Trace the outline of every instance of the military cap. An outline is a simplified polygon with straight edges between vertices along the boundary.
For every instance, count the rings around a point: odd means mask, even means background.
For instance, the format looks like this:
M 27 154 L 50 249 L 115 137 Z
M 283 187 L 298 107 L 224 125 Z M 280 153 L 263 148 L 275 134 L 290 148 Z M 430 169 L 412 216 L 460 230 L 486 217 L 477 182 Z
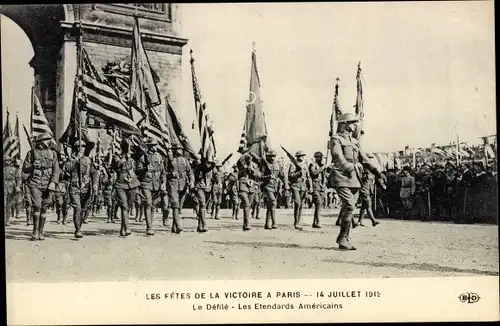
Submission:
M 323 154 L 322 153 L 318 151 L 319 152 L 316 152 L 314 153 L 314 157 L 323 157 Z
M 40 135 L 33 136 L 32 139 L 33 142 L 39 142 L 47 140 L 51 140 L 53 138 L 49 135 L 45 134 L 38 134 Z
M 337 120 L 338 123 L 345 122 L 354 122 L 359 121 L 359 117 L 356 115 L 352 113 L 343 113 L 345 114 L 341 114 Z
M 295 155 L 297 157 L 299 157 L 306 156 L 305 152 L 301 150 L 300 150 L 296 152 Z
M 273 150 L 269 150 L 266 154 L 266 156 L 271 156 L 275 157 L 276 156 L 276 152 Z

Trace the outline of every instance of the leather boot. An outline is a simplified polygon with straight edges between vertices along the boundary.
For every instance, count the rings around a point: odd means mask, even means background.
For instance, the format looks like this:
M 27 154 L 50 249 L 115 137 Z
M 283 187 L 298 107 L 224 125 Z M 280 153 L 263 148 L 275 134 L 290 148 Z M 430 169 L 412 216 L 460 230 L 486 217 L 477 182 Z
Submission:
M 271 210 L 270 216 L 271 218 L 272 224 L 271 228 L 273 229 L 277 229 L 275 218 L 276 213 L 276 209 L 273 207 Z
M 154 233 L 152 230 L 152 209 L 148 207 L 145 207 L 145 211 L 144 211 L 146 219 L 146 234 L 149 235 L 154 235 Z
M 349 233 L 351 226 L 352 221 L 350 219 L 346 221 L 342 221 L 339 235 L 337 239 L 337 243 L 339 244 L 339 249 L 344 250 L 357 250 L 354 246 L 350 244 L 349 239 Z
M 320 207 L 316 207 L 314 213 L 314 217 L 312 227 L 315 228 L 321 228 L 321 225 L 320 227 L 319 223 Z
M 214 217 L 217 221 L 218 220 L 220 219 L 218 216 L 219 210 L 219 206 L 217 205 L 214 210 L 215 210 Z
M 26 210 L 27 220 L 26 225 L 29 226 L 33 224 L 33 216 L 31 208 L 27 209 Z
M 251 228 L 249 226 L 249 209 L 250 208 L 246 207 L 244 208 L 243 209 L 243 230 L 246 231 L 250 230 Z
M 126 210 L 122 210 L 121 219 L 122 217 L 122 224 L 123 234 L 124 236 L 128 236 L 132 233 L 131 232 L 129 229 L 129 215 L 127 211 Z
M 39 230 L 40 214 L 39 212 L 37 213 L 33 213 L 33 217 L 32 215 L 33 221 L 33 230 L 31 238 L 32 241 L 34 241 L 38 240 Z
M 40 218 L 39 231 L 38 236 L 38 240 L 42 240 L 41 241 L 45 240 L 44 233 L 44 227 L 46 219 L 45 214 L 41 214 Z
M 164 209 L 163 211 L 162 209 L 162 220 L 163 226 L 167 227 L 167 223 L 169 211 L 168 209 Z
M 234 218 L 237 220 L 239 220 L 239 216 L 238 218 L 239 212 L 239 206 L 237 206 L 234 211 Z
M 271 229 L 271 226 L 269 226 L 271 221 L 271 212 L 269 208 L 266 210 L 266 214 L 265 227 L 263 228 L 267 229 Z
M 82 214 L 81 210 L 77 209 L 75 209 L 74 212 L 74 216 L 73 220 L 75 229 L 75 237 L 78 238 L 82 238 L 83 236 L 81 231 L 82 219 Z
M 10 226 L 10 217 L 11 215 L 9 210 L 8 207 L 6 211 L 5 222 L 5 226 Z
M 207 232 L 205 222 L 206 214 L 206 210 L 203 208 L 199 208 L 198 213 L 198 224 L 197 231 L 201 233 L 206 232 Z
M 172 232 L 178 234 L 182 232 L 182 230 L 180 222 L 180 211 L 178 208 L 174 208 L 172 209 L 173 213 L 173 219 L 172 228 Z
M 67 222 L 67 212 L 64 212 L 63 215 L 62 219 L 62 223 L 64 226 Z

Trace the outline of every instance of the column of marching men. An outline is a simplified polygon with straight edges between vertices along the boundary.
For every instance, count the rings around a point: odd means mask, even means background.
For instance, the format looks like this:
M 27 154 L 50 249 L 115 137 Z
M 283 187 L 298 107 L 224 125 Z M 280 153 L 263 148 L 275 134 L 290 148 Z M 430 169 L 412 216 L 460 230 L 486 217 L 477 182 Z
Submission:
M 130 220 L 135 207 L 135 220 L 141 222 L 144 216 L 147 235 L 153 235 L 153 219 L 159 207 L 164 227 L 168 226 L 168 213 L 172 213 L 171 232 L 177 234 L 183 231 L 181 212 L 185 199 L 190 195 L 196 206 L 194 210 L 198 220 L 197 233 L 207 232 L 207 211 L 212 219 L 218 219 L 221 206 L 227 199 L 232 210 L 232 219 L 239 220 L 240 207 L 243 215 L 242 230 L 250 231 L 250 218 L 260 219 L 261 201 L 266 209 L 264 227 L 267 231 L 276 229 L 276 208 L 293 206 L 293 227 L 302 231 L 301 220 L 305 203 L 310 203 L 310 207 L 314 207 L 313 228 L 321 228 L 321 210 L 342 202 L 337 224 L 341 227 L 337 241 L 341 249 L 355 250 L 349 241 L 349 230 L 357 225 L 352 218 L 359 189 L 362 206 L 375 227 L 378 222 L 374 219 L 370 199 L 374 178 L 369 178 L 369 170 L 380 184 L 384 185 L 383 175 L 378 169 L 370 164 L 366 155 L 361 151 L 358 141 L 351 136 L 359 119 L 351 114 L 344 114 L 339 121 L 339 133 L 333 137 L 331 150 L 333 161 L 329 166 L 325 164 L 323 154 L 319 152 L 314 153 L 314 162 L 307 164 L 305 160 L 306 154 L 302 151 L 297 151 L 291 165 L 286 169 L 276 161 L 276 152 L 270 148 L 261 156 L 251 151 L 244 152 L 233 167 L 231 173 L 225 174 L 219 161 L 209 162 L 199 156 L 188 160 L 180 143 L 171 143 L 166 156 L 160 154 L 156 140 L 149 138 L 142 139 L 144 146 L 132 146 L 129 139 L 124 139 L 117 150 L 114 146 L 104 158 L 93 154 L 94 142 L 77 141 L 73 146 L 70 158 L 52 147 L 50 137 L 41 135 L 31 139 L 33 146 L 22 163 L 16 166 L 7 160 L 4 172 L 6 189 L 5 206 L 8 212 L 20 201 L 17 197 L 23 187 L 28 226 L 33 225 L 32 240 L 44 240 L 44 231 L 48 209 L 54 205 L 57 215 L 57 223 L 67 224 L 68 210 L 72 208 L 74 231 L 75 238 L 82 238 L 85 233 L 85 225 L 102 207 L 106 206 L 106 223 L 115 223 L 120 220 L 120 237 L 131 235 Z M 10 223 L 10 213 L 6 214 L 6 226 Z

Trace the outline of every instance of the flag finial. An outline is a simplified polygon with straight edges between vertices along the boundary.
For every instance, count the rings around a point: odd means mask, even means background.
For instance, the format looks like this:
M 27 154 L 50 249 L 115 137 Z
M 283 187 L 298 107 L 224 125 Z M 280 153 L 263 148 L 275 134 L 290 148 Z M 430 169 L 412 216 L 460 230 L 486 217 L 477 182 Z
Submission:
M 252 50 L 255 54 L 256 50 L 256 43 L 254 40 L 252 43 Z
M 195 61 L 193 57 L 193 51 L 191 48 L 189 54 L 190 52 L 190 62 L 193 63 Z

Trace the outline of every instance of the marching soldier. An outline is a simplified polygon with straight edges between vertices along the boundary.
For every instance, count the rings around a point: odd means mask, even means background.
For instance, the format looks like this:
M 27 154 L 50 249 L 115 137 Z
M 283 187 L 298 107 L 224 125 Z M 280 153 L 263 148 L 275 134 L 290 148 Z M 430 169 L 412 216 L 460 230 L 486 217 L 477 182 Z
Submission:
M 302 230 L 303 229 L 299 226 L 301 218 L 302 210 L 307 192 L 310 184 L 310 178 L 307 165 L 302 159 L 307 155 L 302 151 L 298 151 L 295 155 L 297 162 L 300 167 L 300 170 L 293 164 L 290 165 L 288 173 L 288 179 L 291 186 L 293 196 L 294 206 L 294 228 L 298 230 Z
M 253 160 L 255 158 L 253 153 L 249 152 L 243 154 L 238 162 L 238 173 L 239 195 L 243 211 L 243 230 L 247 231 L 251 229 L 249 225 L 250 208 L 250 204 L 252 203 L 255 190 L 255 186 L 256 178 L 260 177 L 260 174 L 258 170 L 258 167 Z
M 217 220 L 219 219 L 218 215 L 220 207 L 222 201 L 223 191 L 223 173 L 221 170 L 222 164 L 216 159 L 215 165 L 215 169 L 212 174 L 212 183 L 211 181 L 212 187 L 212 218 Z
M 16 204 L 16 196 L 20 189 L 21 181 L 18 173 L 16 167 L 12 163 L 12 159 L 9 157 L 4 157 L 4 198 L 5 220 L 5 225 L 8 226 L 10 225 L 10 220 L 12 211 Z
M 361 203 L 361 207 L 360 209 L 358 223 L 353 223 L 353 228 L 360 226 L 366 226 L 362 222 L 365 211 L 369 218 L 372 222 L 372 226 L 376 226 L 380 223 L 375 219 L 372 207 L 372 196 L 374 193 L 374 178 L 373 174 L 368 171 L 367 169 L 363 169 L 361 181 L 360 197 Z
M 323 164 L 323 155 L 321 152 L 317 152 L 314 154 L 315 162 L 311 163 L 309 167 L 309 173 L 311 177 L 313 194 L 313 201 L 315 208 L 314 213 L 314 217 L 312 227 L 315 228 L 321 228 L 320 223 L 320 215 L 324 202 L 324 198 L 326 190 L 325 179 L 326 175 L 326 164 Z
M 44 227 L 46 220 L 46 215 L 47 209 L 52 200 L 53 193 L 56 189 L 59 177 L 59 166 L 57 158 L 57 152 L 50 148 L 51 137 L 47 135 L 40 135 L 33 137 L 32 141 L 34 148 L 30 150 L 27 154 L 23 164 L 23 173 L 27 174 L 26 181 L 29 188 L 30 201 L 32 205 L 33 232 L 30 240 L 44 240 Z
M 236 220 L 238 220 L 239 207 L 239 200 L 238 195 L 239 191 L 238 170 L 238 169 L 237 165 L 233 165 L 233 172 L 231 172 L 228 176 L 228 191 L 231 199 L 232 207 L 232 218 Z
M 19 159 L 15 161 L 15 163 L 17 176 L 20 182 L 18 191 L 16 191 L 16 196 L 15 213 L 16 219 L 20 218 L 20 213 L 24 200 L 24 194 L 22 182 L 22 161 Z
M 165 199 L 168 198 L 164 203 L 163 207 L 164 219 L 170 202 L 173 215 L 173 219 L 171 231 L 174 233 L 178 234 L 182 232 L 182 228 L 179 215 L 180 215 L 180 200 L 189 190 L 194 188 L 194 176 L 189 161 L 182 154 L 182 146 L 177 142 L 173 142 L 171 146 L 173 153 L 169 152 L 169 157 L 165 160 L 166 168 L 167 191 L 168 195 Z
M 277 228 L 275 218 L 277 203 L 277 195 L 279 192 L 279 179 L 284 177 L 283 172 L 279 164 L 275 161 L 276 153 L 274 150 L 269 150 L 266 154 L 266 159 L 261 162 L 261 172 L 262 188 L 267 208 L 266 215 L 265 229 L 268 230 Z
M 67 162 L 66 157 L 62 157 L 60 163 L 60 173 L 59 182 L 55 192 L 56 200 L 56 209 L 57 219 L 56 223 L 58 224 L 62 222 L 64 226 L 66 223 L 69 203 L 68 182 L 68 177 L 66 174 L 64 167 Z
M 154 235 L 152 228 L 154 210 L 156 206 L 161 199 L 161 191 L 165 191 L 165 170 L 164 159 L 157 151 L 157 141 L 153 139 L 148 139 L 145 143 L 148 149 L 139 159 L 137 169 L 139 179 L 141 183 L 140 191 L 144 199 L 144 213 L 146 221 L 146 235 Z
M 195 184 L 194 186 L 194 190 L 197 203 L 197 208 L 196 212 L 198 219 L 198 223 L 197 232 L 202 233 L 207 232 L 206 223 L 206 194 L 210 188 L 210 183 L 212 169 L 215 167 L 215 163 L 207 161 L 199 156 L 195 160 L 193 171 Z
M 86 210 L 88 209 L 93 192 L 96 190 L 97 186 L 95 183 L 96 178 L 95 173 L 92 169 L 92 163 L 89 155 L 93 148 L 94 144 L 93 142 L 76 141 L 73 147 L 73 153 L 76 153 L 75 157 L 65 164 L 64 169 L 65 173 L 69 176 L 69 192 L 70 202 L 73 209 L 73 221 L 75 229 L 75 238 L 83 238 L 81 230 L 82 225 L 85 218 Z
M 355 250 L 356 248 L 350 244 L 349 237 L 349 232 L 352 225 L 352 215 L 354 211 L 356 202 L 355 197 L 361 186 L 360 180 L 361 176 L 358 165 L 362 164 L 373 173 L 378 179 L 379 183 L 384 184 L 381 172 L 374 166 L 370 162 L 367 156 L 361 149 L 358 141 L 352 137 L 353 133 L 359 128 L 359 118 L 351 113 L 341 114 L 338 120 L 339 126 L 339 131 L 336 135 L 332 137 L 331 147 L 333 166 L 332 165 L 331 183 L 336 189 L 339 196 L 342 201 L 342 207 L 340 213 L 340 232 L 337 241 L 340 249 L 347 250 Z
M 115 223 L 115 210 L 116 212 L 115 203 L 116 203 L 115 196 L 115 192 L 114 188 L 116 179 L 116 173 L 111 170 L 105 170 L 102 180 L 103 196 L 104 204 L 106 207 L 106 223 Z
M 257 180 L 254 184 L 254 191 L 253 200 L 251 204 L 251 212 L 252 218 L 260 219 L 259 215 L 260 211 L 260 207 L 262 199 L 261 190 L 261 182 Z
M 117 205 L 121 210 L 121 223 L 120 236 L 128 236 L 132 233 L 129 228 L 129 219 L 130 207 L 132 207 L 134 199 L 136 198 L 137 191 L 140 185 L 140 182 L 137 177 L 136 172 L 136 162 L 132 157 L 131 148 L 126 138 L 121 143 L 121 154 L 116 154 L 111 165 L 111 169 L 115 171 L 117 176 L 115 183 L 115 196 L 117 201 Z
M 414 196 L 416 189 L 415 178 L 409 174 L 410 167 L 406 166 L 403 169 L 403 175 L 401 178 L 400 197 L 402 202 L 403 210 L 403 214 L 407 219 L 411 216 L 413 204 L 412 206 L 412 197 Z

